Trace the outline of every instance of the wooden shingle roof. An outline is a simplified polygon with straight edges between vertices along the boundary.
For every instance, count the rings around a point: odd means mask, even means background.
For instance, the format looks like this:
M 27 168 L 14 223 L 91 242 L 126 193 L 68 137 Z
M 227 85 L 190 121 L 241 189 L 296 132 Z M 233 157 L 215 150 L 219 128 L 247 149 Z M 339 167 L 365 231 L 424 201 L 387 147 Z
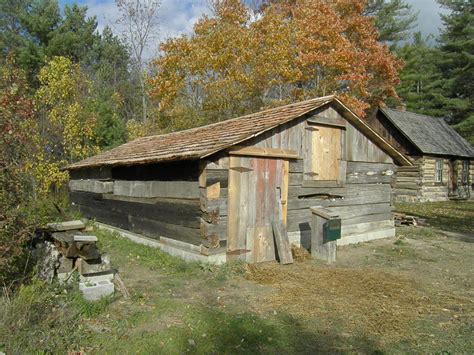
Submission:
M 346 107 L 336 96 L 326 96 L 270 109 L 236 118 L 200 127 L 167 134 L 144 137 L 124 144 L 115 148 L 70 165 L 65 169 L 69 170 L 92 167 L 145 164 L 171 161 L 199 159 L 206 157 L 256 136 L 330 103 L 334 103 L 347 114 L 346 119 L 350 120 L 357 127 L 365 131 L 373 140 L 378 141 L 380 146 L 390 155 L 403 164 L 411 164 L 403 155 L 399 153 Z
M 472 146 L 442 119 L 415 113 L 387 108 L 380 108 L 381 111 L 405 137 L 419 149 L 422 153 L 427 154 L 466 157 L 474 157 L 474 150 Z

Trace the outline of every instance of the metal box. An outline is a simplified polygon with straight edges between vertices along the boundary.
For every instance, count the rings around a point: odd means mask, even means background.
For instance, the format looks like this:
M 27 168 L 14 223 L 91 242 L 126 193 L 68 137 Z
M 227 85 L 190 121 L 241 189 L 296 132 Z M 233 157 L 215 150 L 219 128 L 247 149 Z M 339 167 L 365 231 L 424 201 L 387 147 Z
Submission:
M 331 219 L 324 223 L 323 226 L 323 243 L 324 243 L 337 240 L 341 238 L 341 219 L 339 218 L 334 218 L 336 219 Z

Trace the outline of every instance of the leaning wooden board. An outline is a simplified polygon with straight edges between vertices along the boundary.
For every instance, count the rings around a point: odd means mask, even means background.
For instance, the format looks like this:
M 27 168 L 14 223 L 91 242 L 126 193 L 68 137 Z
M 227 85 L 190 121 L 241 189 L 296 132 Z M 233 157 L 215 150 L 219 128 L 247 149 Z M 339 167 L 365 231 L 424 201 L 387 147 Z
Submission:
M 282 264 L 288 264 L 293 263 L 293 259 L 289 242 L 286 226 L 283 220 L 283 213 L 281 200 L 277 202 L 275 217 L 276 217 L 272 224 L 273 229 L 273 233 L 275 240 L 275 244 L 277 248 L 279 262 Z

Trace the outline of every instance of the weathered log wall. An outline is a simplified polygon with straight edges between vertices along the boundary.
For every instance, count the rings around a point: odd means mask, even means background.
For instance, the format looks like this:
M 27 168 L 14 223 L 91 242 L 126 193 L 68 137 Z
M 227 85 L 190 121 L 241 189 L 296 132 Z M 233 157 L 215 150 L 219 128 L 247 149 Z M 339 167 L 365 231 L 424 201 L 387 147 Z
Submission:
M 405 202 L 425 202 L 446 201 L 452 198 L 467 198 L 471 197 L 473 176 L 473 167 L 470 163 L 470 179 L 468 184 L 464 185 L 462 181 L 462 159 L 456 159 L 450 167 L 450 159 L 424 155 L 426 156 L 416 158 L 414 167 L 400 167 L 398 170 L 396 183 L 395 187 L 396 201 Z M 441 182 L 435 182 L 436 159 L 443 159 L 443 173 Z M 457 169 L 457 190 L 452 192 L 452 181 L 453 175 L 451 168 Z
M 399 202 L 415 202 L 420 201 L 422 194 L 423 173 L 420 159 L 414 162 L 416 163 L 412 166 L 407 166 L 399 167 L 397 171 L 396 181 L 395 186 L 395 200 Z
M 451 161 L 450 166 L 457 170 L 458 174 L 454 174 L 456 179 L 456 189 L 451 188 L 449 191 L 449 197 L 455 199 L 473 199 L 474 197 L 472 193 L 473 181 L 474 175 L 474 171 L 473 160 L 468 160 L 469 167 L 467 179 L 468 179 L 467 184 L 463 179 L 463 164 L 467 161 L 463 159 L 455 159 L 457 160 Z
M 447 201 L 448 199 L 449 185 L 451 184 L 450 177 L 449 163 L 448 159 L 443 159 L 443 167 L 442 182 L 435 182 L 435 173 L 436 157 L 423 156 L 421 163 L 422 178 L 421 195 L 420 202 L 431 201 Z
M 470 170 L 469 183 L 470 195 L 470 199 L 474 199 L 474 160 L 470 160 Z
M 198 245 L 202 244 L 201 222 L 200 193 L 198 180 L 200 171 L 199 162 L 181 162 L 169 164 L 113 168 L 109 169 L 84 169 L 72 171 L 70 184 L 70 201 L 88 218 L 157 239 L 164 237 L 175 239 Z M 177 179 L 177 170 L 180 175 Z

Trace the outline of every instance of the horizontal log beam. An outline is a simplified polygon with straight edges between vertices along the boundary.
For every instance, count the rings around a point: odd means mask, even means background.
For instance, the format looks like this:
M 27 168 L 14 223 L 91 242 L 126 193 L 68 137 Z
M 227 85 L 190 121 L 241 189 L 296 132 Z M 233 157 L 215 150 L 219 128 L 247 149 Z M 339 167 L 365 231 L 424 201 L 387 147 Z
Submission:
M 152 197 L 175 198 L 184 198 L 191 199 L 200 197 L 199 185 L 198 181 L 136 181 L 116 180 L 114 183 L 114 187 L 113 191 L 114 195 L 141 197 Z
M 69 180 L 69 189 L 72 191 L 81 191 L 97 193 L 113 193 L 114 183 L 113 181 L 102 181 L 94 179 L 87 179 L 85 180 Z
M 229 149 L 229 155 L 253 156 L 270 157 L 277 158 L 298 159 L 299 157 L 295 150 L 282 149 L 276 148 L 269 148 L 247 147 L 236 146 Z
M 133 216 L 142 217 L 177 225 L 193 228 L 199 228 L 199 220 L 201 213 L 199 205 L 197 201 L 192 204 L 167 201 L 161 201 L 155 204 L 148 204 L 104 198 L 98 194 L 94 194 L 81 192 L 72 192 L 70 196 L 71 201 L 80 205 L 87 206 L 93 208 L 97 211 L 99 210 L 103 213 L 111 212 L 120 214 L 128 218 L 128 216 Z

